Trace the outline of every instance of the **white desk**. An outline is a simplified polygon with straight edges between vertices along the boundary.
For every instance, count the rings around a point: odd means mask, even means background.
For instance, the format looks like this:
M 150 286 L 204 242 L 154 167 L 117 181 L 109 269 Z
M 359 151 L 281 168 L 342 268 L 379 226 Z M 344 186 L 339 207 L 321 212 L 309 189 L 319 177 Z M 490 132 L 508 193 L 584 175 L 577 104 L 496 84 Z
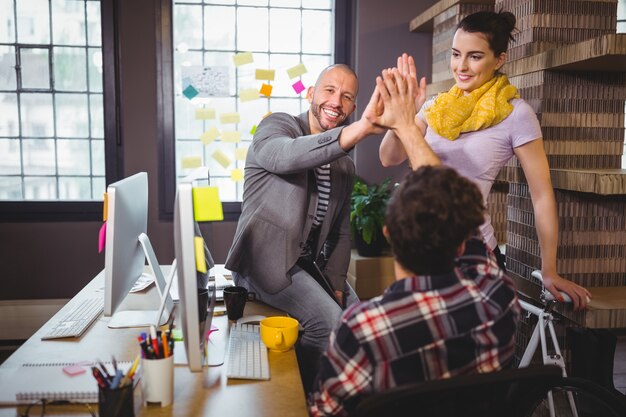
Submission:
M 141 408 L 140 416 L 296 416 L 307 417 L 308 413 L 294 349 L 285 353 L 269 352 L 271 381 L 227 380 L 224 366 L 204 368 L 203 372 L 191 373 L 186 365 L 175 367 L 174 403 L 166 407 L 150 406 Z M 113 354 L 120 361 L 132 361 L 140 351 L 136 338 L 142 329 L 108 329 L 107 324 L 109 318 L 101 316 L 79 340 L 68 339 L 40 341 L 41 335 L 64 315 L 71 304 L 100 293 L 105 278 L 102 271 L 78 294 L 0 366 L 0 388 L 10 387 L 9 375 L 23 363 L 42 362 L 69 362 L 92 361 L 96 359 L 109 360 Z M 244 315 L 260 314 L 268 316 L 281 313 L 263 304 L 257 303 L 247 303 Z M 88 415 L 82 406 L 69 406 L 61 408 L 49 408 L 47 415 L 62 411 L 64 415 Z M 216 334 L 226 337 L 228 325 L 227 316 L 217 316 L 212 322 L 220 329 Z M 16 407 L 0 407 L 0 417 L 16 415 Z M 156 296 L 156 289 L 152 286 L 150 296 Z

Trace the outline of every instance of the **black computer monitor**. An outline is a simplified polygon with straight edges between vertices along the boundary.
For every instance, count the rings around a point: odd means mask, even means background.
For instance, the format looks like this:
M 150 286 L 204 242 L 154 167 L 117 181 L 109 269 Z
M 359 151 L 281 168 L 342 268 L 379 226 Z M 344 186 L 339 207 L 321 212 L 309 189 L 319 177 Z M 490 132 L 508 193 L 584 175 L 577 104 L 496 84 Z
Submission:
M 193 190 L 193 180 L 189 178 L 181 181 L 177 188 L 174 212 L 174 240 L 179 297 L 179 304 L 178 311 L 182 328 L 186 361 L 191 371 L 201 371 L 203 366 L 209 364 L 209 344 L 207 339 L 211 326 L 216 297 L 214 285 L 209 285 L 209 273 L 214 264 L 212 257 L 204 241 L 194 217 Z M 214 365 L 220 363 L 210 363 Z
M 148 200 L 148 180 L 147 173 L 141 172 L 111 184 L 107 188 L 107 210 L 105 255 L 104 316 L 111 316 L 108 327 L 143 327 L 157 324 L 164 324 L 168 319 L 173 307 L 173 302 L 169 294 L 165 292 L 166 281 L 147 234 Z M 137 280 L 145 271 L 146 259 L 157 285 L 159 299 L 145 300 L 140 299 L 128 309 L 121 310 L 120 306 Z M 157 318 L 159 306 L 164 301 L 164 313 Z

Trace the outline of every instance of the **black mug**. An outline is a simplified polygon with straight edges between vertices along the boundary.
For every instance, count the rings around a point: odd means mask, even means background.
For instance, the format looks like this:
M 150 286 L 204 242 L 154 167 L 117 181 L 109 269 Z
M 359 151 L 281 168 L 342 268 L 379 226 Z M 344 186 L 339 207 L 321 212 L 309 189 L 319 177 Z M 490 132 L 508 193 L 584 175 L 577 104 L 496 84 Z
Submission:
M 253 301 L 257 298 L 254 293 L 249 293 L 245 287 L 237 286 L 229 286 L 224 288 L 223 293 L 224 302 L 229 320 L 235 321 L 243 316 L 245 305 L 247 301 Z

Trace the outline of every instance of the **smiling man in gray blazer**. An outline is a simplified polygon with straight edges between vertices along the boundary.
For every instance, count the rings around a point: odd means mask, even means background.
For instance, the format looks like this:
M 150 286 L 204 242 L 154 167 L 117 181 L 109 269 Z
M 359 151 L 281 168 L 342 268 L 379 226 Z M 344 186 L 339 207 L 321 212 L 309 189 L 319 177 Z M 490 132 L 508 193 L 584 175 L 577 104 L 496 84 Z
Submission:
M 346 65 L 336 64 L 323 70 L 314 87 L 309 87 L 307 98 L 310 103 L 309 111 L 298 116 L 275 112 L 268 116 L 259 124 L 247 155 L 242 210 L 232 245 L 225 266 L 232 271 L 236 284 L 246 287 L 262 301 L 286 312 L 298 320 L 304 329 L 301 346 L 321 352 L 327 347 L 329 333 L 338 321 L 342 311 L 340 304 L 347 305 L 357 300 L 356 295 L 347 284 L 346 279 L 351 247 L 349 221 L 350 199 L 355 168 L 348 152 L 367 135 L 384 132 L 381 128 L 369 122 L 366 116 L 375 110 L 378 100 L 375 92 L 360 120 L 348 125 L 343 125 L 355 109 L 358 81 L 355 72 Z M 334 297 L 324 290 L 312 276 L 299 266 L 303 260 L 317 263 L 332 286 Z

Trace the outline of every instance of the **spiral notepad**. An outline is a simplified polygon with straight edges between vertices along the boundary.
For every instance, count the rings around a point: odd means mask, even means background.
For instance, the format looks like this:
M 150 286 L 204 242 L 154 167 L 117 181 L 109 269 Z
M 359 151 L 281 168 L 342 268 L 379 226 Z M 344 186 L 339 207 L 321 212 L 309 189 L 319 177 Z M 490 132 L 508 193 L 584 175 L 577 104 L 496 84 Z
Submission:
M 63 372 L 64 368 L 74 365 L 74 363 L 26 363 L 13 370 L 13 374 L 10 376 L 11 386 L 1 391 L 0 404 L 29 403 L 40 399 L 59 400 L 94 403 L 98 403 L 98 387 L 90 368 L 92 363 L 81 363 L 86 372 L 71 376 Z M 125 372 L 130 368 L 132 362 L 118 362 L 118 367 Z M 104 362 L 112 373 L 113 369 L 111 362 Z

